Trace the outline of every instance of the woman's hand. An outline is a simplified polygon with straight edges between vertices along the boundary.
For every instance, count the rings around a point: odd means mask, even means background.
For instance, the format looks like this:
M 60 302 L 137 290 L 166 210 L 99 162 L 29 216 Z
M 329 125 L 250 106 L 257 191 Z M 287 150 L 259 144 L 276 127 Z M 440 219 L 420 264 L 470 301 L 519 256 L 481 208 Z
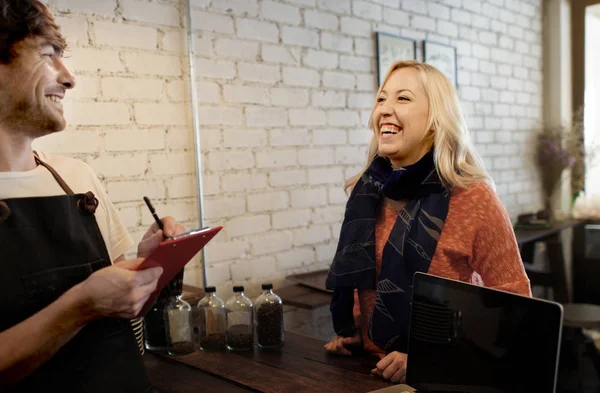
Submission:
M 378 375 L 384 379 L 396 383 L 405 382 L 406 378 L 407 358 L 407 354 L 395 351 L 390 353 L 377 363 L 376 367 L 370 372 L 373 374 Z
M 352 337 L 346 337 L 336 336 L 328 343 L 324 347 L 327 352 L 340 355 L 348 356 L 352 355 L 352 354 L 348 347 L 357 346 L 362 346 L 362 337 L 360 331 L 356 331 L 358 332 Z

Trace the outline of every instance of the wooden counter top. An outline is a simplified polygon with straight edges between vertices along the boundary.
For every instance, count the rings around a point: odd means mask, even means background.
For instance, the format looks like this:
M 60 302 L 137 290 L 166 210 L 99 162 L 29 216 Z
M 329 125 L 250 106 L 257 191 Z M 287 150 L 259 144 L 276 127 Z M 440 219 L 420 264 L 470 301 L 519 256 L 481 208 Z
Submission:
M 174 357 L 159 354 L 147 353 L 144 357 L 148 372 L 157 392 L 164 393 L 184 393 L 221 392 L 226 393 L 249 392 L 282 393 L 286 392 L 362 393 L 390 386 L 390 384 L 368 373 L 376 365 L 377 359 L 367 355 L 347 357 L 328 355 L 323 348 L 324 342 L 314 338 L 285 332 L 285 344 L 282 348 L 265 350 L 257 348 L 253 351 L 239 352 L 195 352 L 186 356 Z

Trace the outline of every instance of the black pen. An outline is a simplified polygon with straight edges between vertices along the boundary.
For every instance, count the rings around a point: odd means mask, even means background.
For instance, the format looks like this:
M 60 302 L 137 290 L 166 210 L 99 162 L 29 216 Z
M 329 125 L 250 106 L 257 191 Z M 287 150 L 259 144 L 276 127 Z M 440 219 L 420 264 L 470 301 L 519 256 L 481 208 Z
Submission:
M 148 197 L 144 196 L 143 198 L 150 211 L 158 226 L 161 231 L 162 229 L 164 234 L 164 227 L 163 223 L 159 218 L 157 215 L 155 210 Z

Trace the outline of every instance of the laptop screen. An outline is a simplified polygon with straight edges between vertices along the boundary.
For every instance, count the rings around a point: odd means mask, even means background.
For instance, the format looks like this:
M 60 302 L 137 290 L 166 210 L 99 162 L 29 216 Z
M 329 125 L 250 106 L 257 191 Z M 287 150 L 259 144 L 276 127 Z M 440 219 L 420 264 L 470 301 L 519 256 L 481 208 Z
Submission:
M 435 390 L 500 393 L 554 393 L 562 324 L 562 307 L 556 303 L 512 294 L 420 273 L 416 273 L 414 280 L 407 377 L 408 384 L 420 390 L 429 391 Z

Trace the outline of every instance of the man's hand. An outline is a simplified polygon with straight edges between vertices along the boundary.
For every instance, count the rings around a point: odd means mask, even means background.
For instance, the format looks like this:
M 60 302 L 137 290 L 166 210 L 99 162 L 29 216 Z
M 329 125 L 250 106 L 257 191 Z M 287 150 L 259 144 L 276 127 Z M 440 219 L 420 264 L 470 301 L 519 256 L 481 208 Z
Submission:
M 347 356 L 353 355 L 352 354 L 348 347 L 357 346 L 362 346 L 362 337 L 360 331 L 356 331 L 358 332 L 352 337 L 346 337 L 336 336 L 328 343 L 324 347 L 326 351 L 331 353 L 336 354 Z
M 390 353 L 377 363 L 376 367 L 370 372 L 373 374 L 378 375 L 384 379 L 396 383 L 405 382 L 407 363 L 407 354 L 395 351 Z
M 142 263 L 143 259 L 139 259 L 124 260 L 97 271 L 80 284 L 84 309 L 92 320 L 103 317 L 113 317 L 131 319 L 138 317 L 146 303 L 155 289 L 163 269 L 159 266 L 138 271 L 134 270 Z
M 154 250 L 165 237 L 172 237 L 185 232 L 186 230 L 184 226 L 176 221 L 173 217 L 165 217 L 160 219 L 163 223 L 164 231 L 160 230 L 156 222 L 153 223 L 144 235 L 138 246 L 137 258 L 144 258 Z

